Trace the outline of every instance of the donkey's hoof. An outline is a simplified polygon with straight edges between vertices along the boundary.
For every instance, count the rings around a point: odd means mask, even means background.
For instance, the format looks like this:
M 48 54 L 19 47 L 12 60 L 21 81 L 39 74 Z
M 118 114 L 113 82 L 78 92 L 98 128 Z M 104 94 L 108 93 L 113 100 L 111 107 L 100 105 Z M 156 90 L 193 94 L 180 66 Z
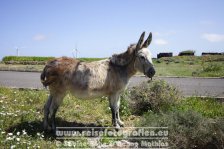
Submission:
M 120 125 L 118 124 L 114 126 L 115 130 L 118 131 L 121 129 Z
M 118 121 L 118 124 L 121 126 L 119 127 L 124 127 L 124 122 L 120 121 Z
M 51 128 L 48 124 L 44 124 L 43 128 L 45 132 L 47 132 L 51 130 Z
M 51 132 L 52 130 L 53 129 L 49 126 L 46 127 L 48 128 L 44 128 L 44 131 L 47 132 Z
M 54 132 L 54 130 L 50 125 L 46 124 L 44 124 L 44 132 L 49 133 L 50 132 Z

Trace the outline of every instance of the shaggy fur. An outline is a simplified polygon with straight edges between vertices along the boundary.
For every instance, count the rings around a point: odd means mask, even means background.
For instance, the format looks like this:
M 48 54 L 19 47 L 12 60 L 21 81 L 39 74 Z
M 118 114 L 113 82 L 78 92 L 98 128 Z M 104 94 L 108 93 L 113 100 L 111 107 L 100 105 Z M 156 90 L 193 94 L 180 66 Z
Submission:
M 130 78 L 138 71 L 140 71 L 152 77 L 155 72 L 152 64 L 151 63 L 151 58 L 145 47 L 142 47 L 146 43 L 151 44 L 147 41 L 151 38 L 148 38 L 142 46 L 142 44 L 144 36 L 144 32 L 140 38 L 138 44 L 133 44 L 129 46 L 126 52 L 119 54 L 114 54 L 111 58 L 104 60 L 93 62 L 81 62 L 78 60 L 71 58 L 64 57 L 55 59 L 48 62 L 45 67 L 41 75 L 41 81 L 45 87 L 48 86 L 50 91 L 50 94 L 44 108 L 44 128 L 50 130 L 52 129 L 55 130 L 55 115 L 64 97 L 68 91 L 72 93 L 75 97 L 89 99 L 102 96 L 108 96 L 112 113 L 112 122 L 115 127 L 123 126 L 123 122 L 120 120 L 119 113 L 119 109 L 120 101 L 119 96 L 125 89 L 127 85 Z M 143 56 L 145 57 L 145 59 L 139 58 Z M 49 121 L 52 123 L 49 125 Z
M 136 44 L 131 44 L 125 52 L 120 54 L 116 54 L 112 55 L 111 60 L 110 58 L 111 63 L 112 63 L 119 66 L 124 66 L 129 64 L 134 57 L 135 56 L 134 53 L 136 48 Z

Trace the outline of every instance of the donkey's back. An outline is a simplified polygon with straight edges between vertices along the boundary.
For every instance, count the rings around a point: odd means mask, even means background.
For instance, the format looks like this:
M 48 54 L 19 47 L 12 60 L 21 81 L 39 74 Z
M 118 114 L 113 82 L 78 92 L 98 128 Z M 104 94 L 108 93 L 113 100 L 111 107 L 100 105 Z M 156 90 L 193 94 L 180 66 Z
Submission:
M 71 75 L 72 71 L 79 65 L 80 61 L 78 60 L 65 57 L 61 57 L 63 58 L 58 58 L 48 61 L 44 68 L 43 72 L 41 74 L 41 80 L 42 84 L 46 87 L 46 86 L 55 85 L 63 85 L 62 82 L 67 79 L 67 80 L 69 79 L 69 75 Z
M 125 87 L 125 83 L 121 83 L 123 82 L 120 77 L 117 77 L 116 73 L 113 73 L 114 71 L 110 66 L 108 59 L 99 61 L 91 62 L 81 62 L 78 60 L 72 58 L 62 57 L 49 61 L 46 65 L 41 75 L 41 80 L 44 86 L 49 86 L 49 90 L 55 90 L 55 92 L 64 92 L 69 91 L 77 97 L 82 98 L 90 98 L 97 97 L 110 94 L 118 90 L 121 90 Z

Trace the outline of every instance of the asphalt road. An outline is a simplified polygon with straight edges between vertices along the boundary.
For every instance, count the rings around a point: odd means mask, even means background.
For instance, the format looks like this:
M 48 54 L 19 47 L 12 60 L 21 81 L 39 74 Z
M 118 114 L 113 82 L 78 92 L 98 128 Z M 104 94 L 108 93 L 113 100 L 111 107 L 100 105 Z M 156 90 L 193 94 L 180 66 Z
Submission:
M 205 96 L 220 97 L 224 97 L 224 79 L 220 78 L 182 78 L 162 77 L 154 77 L 153 80 L 163 79 L 169 83 L 175 86 L 181 91 L 184 96 Z M 21 88 L 36 88 L 40 89 L 44 87 L 42 85 L 40 82 L 40 73 L 34 72 L 20 72 L 4 71 L 0 71 L 0 86 L 10 87 Z M 140 84 L 141 82 L 149 80 L 148 78 L 139 76 L 134 76 L 136 77 L 132 77 L 129 83 L 129 87 L 135 86 Z

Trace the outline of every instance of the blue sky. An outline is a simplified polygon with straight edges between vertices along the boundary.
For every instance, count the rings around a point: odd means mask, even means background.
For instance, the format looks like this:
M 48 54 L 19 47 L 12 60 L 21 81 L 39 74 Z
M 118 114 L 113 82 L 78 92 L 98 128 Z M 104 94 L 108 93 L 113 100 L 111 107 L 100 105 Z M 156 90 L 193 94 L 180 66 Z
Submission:
M 78 57 L 108 57 L 114 53 L 118 53 L 124 51 L 130 43 L 136 43 L 142 31 L 153 32 L 153 41 L 149 48 L 155 58 L 157 53 L 162 52 L 172 52 L 176 54 L 181 51 L 191 49 L 195 50 L 197 55 L 200 55 L 202 51 L 213 52 L 224 52 L 224 0 L 129 0 L 0 0 L 0 58 L 7 55 L 16 55 L 16 47 L 18 47 L 21 56 L 53 56 L 57 57 L 64 56 L 68 56 L 73 57 L 72 52 L 76 47 L 79 50 Z

